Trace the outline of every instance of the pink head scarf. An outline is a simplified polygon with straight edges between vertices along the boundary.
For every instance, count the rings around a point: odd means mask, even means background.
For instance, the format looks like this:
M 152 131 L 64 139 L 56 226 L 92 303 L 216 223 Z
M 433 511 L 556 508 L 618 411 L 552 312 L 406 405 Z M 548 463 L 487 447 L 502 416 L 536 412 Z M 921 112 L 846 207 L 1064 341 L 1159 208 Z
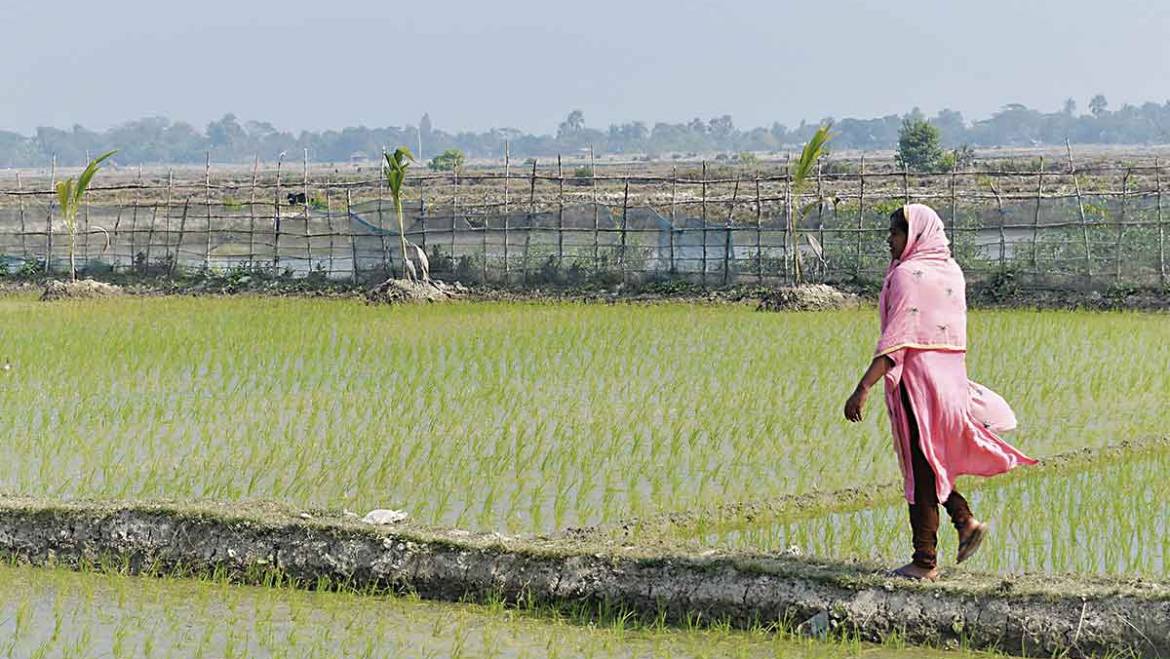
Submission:
M 905 348 L 966 351 L 966 320 L 965 281 L 962 271 L 952 257 L 942 221 L 934 210 L 924 204 L 907 204 L 903 211 L 909 227 L 907 243 L 901 257 L 893 261 L 886 273 L 879 299 L 879 306 L 882 334 L 876 350 L 876 355 L 886 355 Z

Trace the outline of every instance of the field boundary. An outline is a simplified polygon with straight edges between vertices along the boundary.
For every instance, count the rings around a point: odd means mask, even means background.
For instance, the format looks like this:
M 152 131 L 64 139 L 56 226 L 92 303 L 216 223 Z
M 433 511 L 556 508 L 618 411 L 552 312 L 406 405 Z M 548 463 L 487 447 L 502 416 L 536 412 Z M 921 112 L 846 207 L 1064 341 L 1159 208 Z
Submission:
M 816 491 L 764 499 L 727 502 L 681 511 L 667 511 L 594 526 L 565 529 L 563 537 L 580 540 L 624 542 L 636 537 L 640 546 L 655 542 L 677 546 L 683 539 L 668 532 L 672 529 L 692 528 L 701 524 L 707 527 L 733 526 L 773 519 L 807 518 L 836 513 L 843 513 L 897 503 L 902 500 L 902 483 L 892 481 L 836 490 Z M 1170 435 L 1141 438 L 1107 446 L 1073 450 L 1042 458 L 1038 464 L 1019 468 L 1003 475 L 986 479 L 974 477 L 961 485 L 965 493 L 1000 487 L 1017 479 L 1088 470 L 1115 460 L 1130 458 L 1148 452 L 1170 448 Z
M 877 566 L 746 553 L 699 555 L 631 547 L 615 548 L 562 538 L 510 537 L 415 526 L 373 527 L 334 512 L 302 511 L 270 503 L 61 502 L 9 497 L 0 499 L 0 554 L 18 563 L 152 575 L 215 575 L 235 581 L 376 592 L 413 592 L 424 598 L 452 601 L 503 600 L 511 604 L 598 605 L 625 611 L 644 619 L 676 623 L 702 621 L 733 626 L 778 625 L 831 633 L 854 634 L 872 642 L 895 637 L 912 643 L 1000 650 L 1017 654 L 1087 656 L 1107 653 L 1144 656 L 1170 653 L 1170 590 L 1166 584 L 1133 580 L 1039 576 L 1011 578 L 963 573 L 933 585 L 890 580 Z
M 650 282 L 640 285 L 596 286 L 592 285 L 527 288 L 476 284 L 469 286 L 461 299 L 471 302 L 509 302 L 739 304 L 757 306 L 763 298 L 775 291 L 777 287 L 750 285 L 723 287 L 706 287 L 685 282 Z M 270 277 L 262 275 L 243 277 L 230 274 L 200 273 L 173 277 L 141 276 L 108 273 L 92 277 L 97 281 L 120 285 L 125 293 L 136 297 L 193 296 L 329 297 L 343 299 L 364 299 L 371 285 L 307 278 Z M 972 282 L 968 289 L 968 306 L 972 309 L 1012 309 L 1122 311 L 1170 311 L 1170 288 L 1144 287 L 1101 290 L 1049 289 L 1021 286 L 1009 281 Z M 0 295 L 18 294 L 41 295 L 49 279 L 38 276 L 30 278 L 14 277 L 7 280 L 0 278 Z M 830 283 L 841 291 L 858 296 L 863 304 L 875 304 L 879 282 L 842 281 Z

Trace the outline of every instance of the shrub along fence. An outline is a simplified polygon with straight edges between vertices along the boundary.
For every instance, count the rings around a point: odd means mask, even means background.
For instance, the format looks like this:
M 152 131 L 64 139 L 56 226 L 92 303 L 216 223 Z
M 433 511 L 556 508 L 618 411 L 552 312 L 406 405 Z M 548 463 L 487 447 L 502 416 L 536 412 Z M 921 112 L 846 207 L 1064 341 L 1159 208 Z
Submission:
M 1166 242 L 1170 218 L 1163 208 L 1165 168 L 1159 161 L 1077 167 L 1070 152 L 1066 159 L 979 163 L 958 172 L 922 174 L 855 160 L 822 161 L 814 183 L 794 192 L 787 162 L 750 167 L 700 163 L 624 170 L 619 166 L 570 168 L 558 160 L 459 172 L 412 174 L 405 183 L 406 237 L 429 254 L 433 276 L 464 281 L 532 285 L 683 280 L 711 286 L 792 283 L 799 258 L 804 281 L 878 280 L 888 261 L 885 243 L 889 212 L 909 201 L 931 204 L 946 221 L 955 256 L 974 279 L 1010 275 L 1017 284 L 1046 288 L 1168 285 Z M 210 157 L 204 169 L 143 175 L 142 170 L 104 170 L 80 214 L 77 254 L 79 269 L 90 274 L 115 271 L 162 276 L 195 271 L 254 271 L 365 282 L 401 271 L 397 218 L 379 168 L 290 166 L 212 167 Z M 51 190 L 60 173 L 53 168 L 39 175 L 19 173 L 0 179 L 0 273 L 59 274 L 66 271 L 68 239 Z

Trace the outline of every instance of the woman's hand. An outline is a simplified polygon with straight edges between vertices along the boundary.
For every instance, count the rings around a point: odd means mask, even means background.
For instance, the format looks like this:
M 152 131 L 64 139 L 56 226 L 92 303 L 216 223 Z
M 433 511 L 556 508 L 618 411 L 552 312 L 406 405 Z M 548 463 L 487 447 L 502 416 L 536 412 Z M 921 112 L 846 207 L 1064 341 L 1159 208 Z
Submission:
M 869 367 L 854 391 L 845 404 L 844 413 L 846 419 L 851 422 L 860 422 L 863 418 L 863 412 L 870 388 L 880 380 L 894 365 L 893 359 L 885 355 L 881 355 L 874 358 Z
M 846 419 L 851 422 L 860 422 L 863 418 L 863 411 L 868 395 L 868 390 L 860 386 L 858 386 L 846 402 L 844 409 L 844 414 Z

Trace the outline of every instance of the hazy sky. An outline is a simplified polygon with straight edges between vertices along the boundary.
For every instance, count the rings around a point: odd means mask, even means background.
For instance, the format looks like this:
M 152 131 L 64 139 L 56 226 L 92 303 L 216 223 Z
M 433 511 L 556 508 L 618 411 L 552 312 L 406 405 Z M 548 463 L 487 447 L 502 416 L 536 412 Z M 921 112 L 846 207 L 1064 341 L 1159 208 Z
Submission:
M 506 126 L 551 133 L 570 108 L 581 108 L 593 128 L 635 119 L 679 121 L 728 113 L 740 127 L 834 116 L 879 116 L 919 106 L 929 114 L 948 106 L 979 118 L 1012 101 L 1052 111 L 1071 95 L 1083 111 L 1091 94 L 1104 92 L 1112 105 L 1170 99 L 1170 3 L 1165 0 L 814 0 L 790 1 L 596 0 L 584 1 L 212 0 L 193 2 L 4 0 L 0 10 L 0 128 L 29 133 L 38 125 L 106 127 L 130 119 L 157 114 L 202 125 L 230 110 L 243 119 L 266 120 L 288 130 L 415 124 L 425 110 L 439 129 L 481 129 Z

